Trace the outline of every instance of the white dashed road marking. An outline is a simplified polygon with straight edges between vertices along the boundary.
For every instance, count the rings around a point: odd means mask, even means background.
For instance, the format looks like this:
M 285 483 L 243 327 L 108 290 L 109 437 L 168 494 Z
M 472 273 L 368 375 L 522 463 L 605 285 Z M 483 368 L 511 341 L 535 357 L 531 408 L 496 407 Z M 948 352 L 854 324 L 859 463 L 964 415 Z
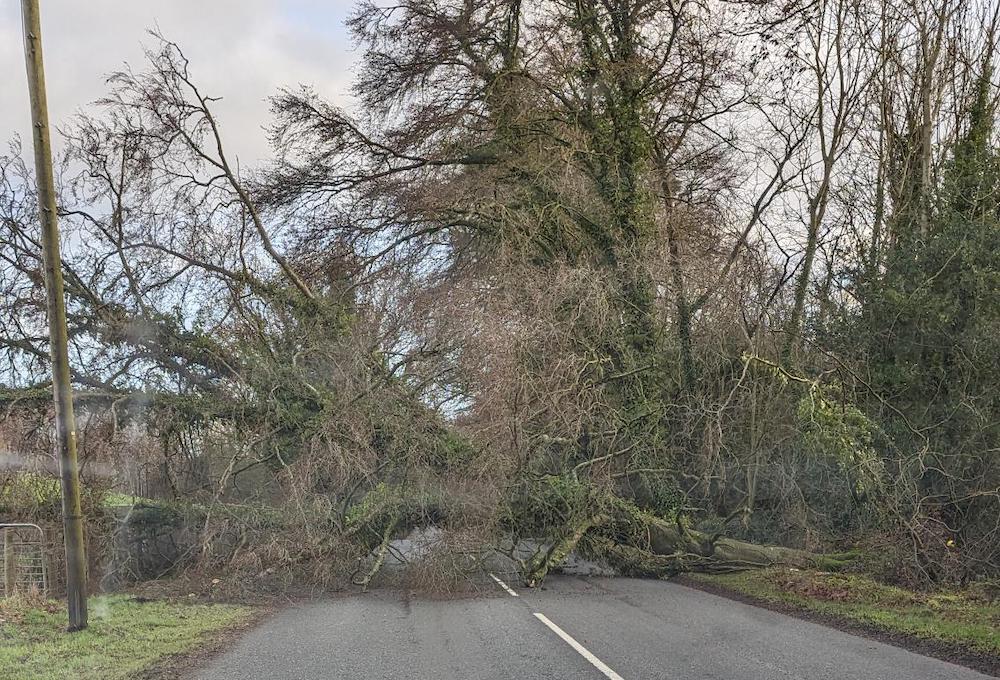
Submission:
M 491 578 L 504 590 L 510 595 L 514 597 L 518 597 L 518 594 L 510 587 L 494 574 L 490 573 Z
M 535 612 L 532 614 L 544 624 L 605 676 L 611 680 L 622 680 L 624 679 L 562 629 L 541 613 Z M 488 574 L 506 593 L 513 597 L 518 597 L 518 593 L 493 573 Z
M 573 638 L 545 616 L 543 614 L 535 612 L 534 616 L 554 632 L 564 641 L 607 677 L 611 680 L 623 680 L 623 678 L 610 668 Z

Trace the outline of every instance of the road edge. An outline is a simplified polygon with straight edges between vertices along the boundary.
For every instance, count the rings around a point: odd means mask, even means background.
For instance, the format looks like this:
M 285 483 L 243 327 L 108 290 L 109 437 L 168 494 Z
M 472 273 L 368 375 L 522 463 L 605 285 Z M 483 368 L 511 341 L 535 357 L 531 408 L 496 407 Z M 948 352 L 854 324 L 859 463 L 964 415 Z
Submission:
M 165 657 L 137 674 L 134 680 L 190 680 L 213 659 L 231 648 L 236 641 L 266 621 L 283 607 L 270 603 L 254 606 L 247 618 L 234 625 L 216 632 L 202 643 L 187 651 Z
M 992 677 L 1000 678 L 1000 656 L 968 649 L 961 645 L 922 638 L 900 632 L 891 631 L 833 615 L 814 611 L 783 602 L 776 602 L 745 594 L 717 583 L 698 580 L 681 574 L 667 580 L 680 585 L 742 603 L 773 611 L 855 635 L 880 642 L 980 672 Z

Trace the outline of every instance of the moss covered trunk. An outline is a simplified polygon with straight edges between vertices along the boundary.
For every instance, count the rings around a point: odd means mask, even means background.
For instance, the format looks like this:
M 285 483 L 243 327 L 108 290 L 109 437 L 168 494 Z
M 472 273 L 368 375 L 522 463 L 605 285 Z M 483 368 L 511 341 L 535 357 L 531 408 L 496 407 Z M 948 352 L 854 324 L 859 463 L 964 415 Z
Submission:
M 762 545 L 687 529 L 681 521 L 671 521 L 642 512 L 613 515 L 600 515 L 580 520 L 568 528 L 562 538 L 554 542 L 549 549 L 542 551 L 526 565 L 524 583 L 531 587 L 538 585 L 551 569 L 558 567 L 571 552 L 575 551 L 613 567 L 618 573 L 631 576 L 654 577 L 670 576 L 686 572 L 725 572 L 779 566 L 804 568 L 839 569 L 855 558 L 853 553 L 821 554 L 782 546 Z

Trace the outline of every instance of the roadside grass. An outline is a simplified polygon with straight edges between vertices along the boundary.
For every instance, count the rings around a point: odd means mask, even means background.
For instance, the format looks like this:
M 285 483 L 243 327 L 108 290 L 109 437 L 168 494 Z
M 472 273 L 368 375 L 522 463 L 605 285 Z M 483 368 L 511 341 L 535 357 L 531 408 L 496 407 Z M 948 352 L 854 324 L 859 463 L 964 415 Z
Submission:
M 881 584 L 863 575 L 777 568 L 719 575 L 693 575 L 693 580 L 713 585 L 767 603 L 783 605 L 836 618 L 868 628 L 892 634 L 902 634 L 919 639 L 955 645 L 973 652 L 1000 657 L 1000 602 L 974 589 L 924 593 Z
M 211 640 L 212 635 L 250 620 L 253 611 L 250 607 L 212 604 L 197 604 L 165 600 L 141 601 L 126 595 L 113 595 L 93 598 L 89 601 L 90 625 L 85 631 L 65 633 L 66 615 L 64 605 L 50 600 L 0 600 L 0 679 L 9 680 L 127 680 L 171 656 L 191 651 Z

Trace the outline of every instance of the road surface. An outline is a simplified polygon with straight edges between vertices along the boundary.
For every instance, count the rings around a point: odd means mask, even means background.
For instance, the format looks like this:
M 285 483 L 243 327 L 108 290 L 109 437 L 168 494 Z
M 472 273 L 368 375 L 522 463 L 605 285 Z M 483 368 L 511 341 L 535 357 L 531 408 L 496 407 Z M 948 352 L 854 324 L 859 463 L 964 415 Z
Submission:
M 639 680 L 982 680 L 989 676 L 908 651 L 665 581 L 554 576 L 539 590 L 512 589 L 499 580 L 494 597 L 442 600 L 408 599 L 397 593 L 379 593 L 313 602 L 284 610 L 242 638 L 232 649 L 217 657 L 195 677 L 199 680 L 331 680 L 348 679 L 427 680 Z

